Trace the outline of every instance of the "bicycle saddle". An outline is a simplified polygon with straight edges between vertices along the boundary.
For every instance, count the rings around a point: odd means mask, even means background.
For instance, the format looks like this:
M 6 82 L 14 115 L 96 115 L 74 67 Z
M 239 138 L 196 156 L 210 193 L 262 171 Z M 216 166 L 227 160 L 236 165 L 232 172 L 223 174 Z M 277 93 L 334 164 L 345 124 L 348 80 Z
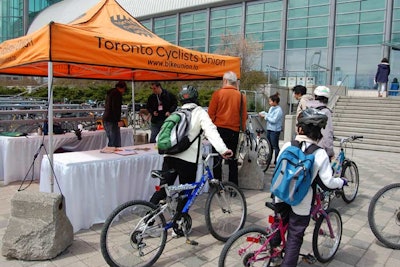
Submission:
M 275 203 L 270 202 L 266 201 L 268 202 L 265 202 L 265 206 L 273 210 L 275 210 Z
M 176 172 L 175 169 L 171 169 L 169 170 L 152 170 L 151 172 L 151 176 L 152 178 L 156 178 L 163 179 L 166 175 L 175 173 Z

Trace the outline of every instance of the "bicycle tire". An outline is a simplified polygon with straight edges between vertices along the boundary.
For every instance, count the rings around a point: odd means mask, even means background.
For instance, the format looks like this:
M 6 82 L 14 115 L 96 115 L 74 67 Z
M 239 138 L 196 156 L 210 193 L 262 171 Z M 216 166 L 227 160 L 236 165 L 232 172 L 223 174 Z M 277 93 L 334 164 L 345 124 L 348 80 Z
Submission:
M 329 262 L 335 255 L 340 245 L 342 234 L 343 229 L 342 220 L 339 212 L 336 209 L 330 208 L 326 210 L 327 217 L 320 215 L 316 222 L 313 233 L 312 244 L 314 255 L 319 262 L 324 263 Z M 330 234 L 329 227 L 327 222 L 327 218 L 329 218 L 335 237 L 331 239 Z
M 341 177 L 343 177 L 347 179 L 348 183 L 348 185 L 343 187 L 342 190 L 343 191 L 342 195 L 342 199 L 347 203 L 351 203 L 356 197 L 358 192 L 359 186 L 359 173 L 357 165 L 352 161 L 346 160 L 343 164 L 341 175 Z
M 257 163 L 263 171 L 264 172 L 266 172 L 268 169 L 270 165 L 272 158 L 272 146 L 268 139 L 263 137 L 260 137 L 257 152 Z
M 212 187 L 207 199 L 205 209 L 205 219 L 207 227 L 212 236 L 218 240 L 225 242 L 228 240 L 231 235 L 243 228 L 247 215 L 247 206 L 244 194 L 239 188 L 238 186 L 230 182 L 225 181 L 216 186 Z
M 106 220 L 101 231 L 100 244 L 103 257 L 108 264 L 113 267 L 136 266 L 140 266 L 145 267 L 153 265 L 161 255 L 166 244 L 167 234 L 165 227 L 166 222 L 164 216 L 160 214 L 156 216 L 153 223 L 147 225 L 144 230 L 139 228 L 146 225 L 143 221 L 143 217 L 156 208 L 155 204 L 145 201 L 137 200 L 127 202 L 117 207 L 109 216 Z M 142 250 L 138 249 L 142 246 Z
M 265 261 L 269 259 L 270 251 L 270 245 L 266 243 L 266 247 L 263 249 L 263 253 L 259 254 L 257 257 L 252 259 L 255 251 L 259 251 L 264 244 L 268 238 L 269 233 L 264 229 L 257 226 L 253 226 L 242 229 L 231 236 L 225 244 L 221 252 L 218 263 L 218 267 L 222 267 L 239 266 L 239 263 L 243 263 L 240 266 L 269 266 L 270 262 L 266 265 L 265 265 Z
M 400 249 L 400 183 L 394 183 L 385 186 L 375 194 L 370 203 L 368 211 L 368 219 L 371 230 L 377 239 L 384 245 L 389 248 L 396 249 Z

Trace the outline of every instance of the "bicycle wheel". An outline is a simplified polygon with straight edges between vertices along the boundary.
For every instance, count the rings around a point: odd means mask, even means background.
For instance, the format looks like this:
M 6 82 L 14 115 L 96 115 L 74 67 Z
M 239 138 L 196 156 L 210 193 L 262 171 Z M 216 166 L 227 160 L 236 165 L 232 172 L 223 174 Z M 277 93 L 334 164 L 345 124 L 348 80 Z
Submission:
M 314 254 L 317 260 L 322 263 L 326 263 L 332 259 L 336 253 L 339 247 L 341 241 L 342 233 L 342 221 L 341 217 L 339 213 L 336 209 L 330 208 L 326 210 L 327 217 L 322 215 L 317 219 L 313 233 L 312 245 Z M 331 226 L 333 237 L 331 236 L 330 231 L 330 226 Z
M 264 172 L 267 171 L 271 162 L 272 156 L 272 147 L 270 143 L 267 138 L 261 137 L 260 136 L 257 152 L 257 163 L 261 168 Z
M 267 231 L 260 227 L 254 226 L 252 227 L 244 228 L 233 235 L 228 240 L 224 246 L 221 252 L 218 264 L 219 267 L 240 266 L 269 266 L 269 262 L 265 265 L 266 261 L 269 261 L 270 257 L 270 247 L 269 243 L 266 243 L 268 236 Z
M 146 217 L 153 210 L 157 207 L 150 202 L 138 200 L 125 203 L 117 207 L 110 215 L 105 222 L 102 229 L 100 242 L 102 255 L 108 264 L 113 267 L 134 266 L 150 266 L 154 264 L 160 256 L 166 244 L 167 232 L 164 227 L 166 222 L 164 216 L 160 214 L 152 218 L 150 222 L 146 223 Z
M 230 236 L 242 228 L 245 224 L 247 213 L 247 207 L 245 197 L 242 191 L 238 187 L 238 186 L 230 182 L 223 182 L 219 185 L 211 187 L 211 191 L 207 199 L 205 209 L 205 219 L 208 230 L 216 239 L 224 242 L 227 241 Z
M 400 249 L 400 183 L 394 183 L 386 186 L 379 190 L 371 200 L 368 211 L 368 219 L 371 230 L 377 239 L 386 246 L 393 249 Z
M 348 182 L 348 186 L 345 186 L 341 189 L 343 190 L 342 199 L 347 203 L 349 203 L 353 201 L 356 197 L 358 192 L 359 184 L 359 174 L 357 166 L 353 161 L 345 161 L 342 168 L 341 177 L 347 178 Z

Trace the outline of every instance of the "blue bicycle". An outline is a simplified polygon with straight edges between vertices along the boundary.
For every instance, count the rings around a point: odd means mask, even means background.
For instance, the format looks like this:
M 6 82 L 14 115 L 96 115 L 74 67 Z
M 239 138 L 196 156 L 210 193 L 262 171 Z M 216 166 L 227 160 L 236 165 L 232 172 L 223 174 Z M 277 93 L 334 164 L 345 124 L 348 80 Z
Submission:
M 333 171 L 335 177 L 342 177 L 348 179 L 348 186 L 345 186 L 341 189 L 325 191 L 324 204 L 324 208 L 329 207 L 330 203 L 333 198 L 341 196 L 343 200 L 347 203 L 351 203 L 355 199 L 358 192 L 359 184 L 359 173 L 358 168 L 355 162 L 350 159 L 346 156 L 346 152 L 347 144 L 355 140 L 364 138 L 363 137 L 355 135 L 344 138 L 333 137 L 335 141 L 339 141 L 340 149 L 339 153 L 336 158 L 332 163 L 332 167 Z
M 214 179 L 209 164 L 210 159 L 214 157 L 218 158 L 219 154 L 211 152 L 204 161 L 204 172 L 199 182 L 177 185 L 164 185 L 156 187 L 156 191 L 165 188 L 167 197 L 157 205 L 147 201 L 139 200 L 130 201 L 117 207 L 106 220 L 102 230 L 100 243 L 103 257 L 110 266 L 152 266 L 158 259 L 164 250 L 167 240 L 167 231 L 172 228 L 177 235 L 185 236 L 187 244 L 198 245 L 195 241 L 189 240 L 189 235 L 192 225 L 192 220 L 188 212 L 195 200 L 202 192 L 207 181 L 209 185 L 209 191 L 205 207 L 205 219 L 209 232 L 217 239 L 224 242 L 232 235 L 244 227 L 247 214 L 247 208 L 244 194 L 236 185 L 230 182 L 224 182 Z M 180 214 L 176 210 L 178 198 L 187 197 L 187 202 Z M 164 175 L 174 170 L 163 171 L 155 170 L 151 174 L 153 178 L 163 179 Z

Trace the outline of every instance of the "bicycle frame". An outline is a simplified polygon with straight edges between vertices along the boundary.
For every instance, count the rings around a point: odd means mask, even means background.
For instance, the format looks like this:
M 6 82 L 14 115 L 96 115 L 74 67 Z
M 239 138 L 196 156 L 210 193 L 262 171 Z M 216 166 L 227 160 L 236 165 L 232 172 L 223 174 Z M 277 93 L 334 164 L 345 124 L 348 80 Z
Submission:
M 286 239 L 285 237 L 288 226 L 288 224 L 284 225 L 282 220 L 280 218 L 277 224 L 276 223 L 274 216 L 270 215 L 268 219 L 270 226 L 265 230 L 269 233 L 268 238 L 264 241 L 262 245 L 257 251 L 253 252 L 255 254 L 248 261 L 263 261 L 280 255 L 281 252 L 285 249 L 286 245 Z M 311 212 L 311 216 L 315 221 L 321 216 L 325 217 L 327 221 L 329 232 L 329 236 L 334 239 L 335 235 L 331 223 L 330 218 L 326 212 L 322 207 L 322 197 L 324 192 L 318 187 L 314 202 Z M 274 249 L 272 253 L 262 258 L 257 258 L 258 255 L 265 251 L 269 244 L 271 240 L 276 234 L 280 234 L 281 240 L 281 249 Z M 250 243 L 247 247 L 241 248 L 238 252 L 240 255 L 246 252 L 251 245 Z M 260 238 L 256 239 L 248 237 L 247 241 L 254 243 L 260 243 Z M 310 257 L 310 255 L 299 254 L 305 257 Z
M 160 206 L 160 208 L 156 210 L 156 213 L 151 214 L 151 217 L 156 216 L 160 214 L 166 212 L 164 211 L 171 207 L 171 203 L 174 198 L 174 195 L 176 195 L 183 191 L 189 197 L 181 213 L 187 213 L 190 209 L 193 204 L 202 191 L 206 183 L 213 184 L 220 182 L 214 179 L 211 170 L 208 163 L 211 157 L 215 157 L 220 155 L 217 153 L 210 153 L 204 161 L 204 171 L 199 182 L 190 183 L 178 185 L 169 185 L 156 186 L 156 190 L 161 190 L 161 188 L 165 188 L 166 193 L 167 197 L 166 203 Z M 173 216 L 171 216 L 171 219 L 166 223 L 165 230 L 172 228 L 174 221 L 172 220 Z M 172 209 L 170 209 L 170 213 L 173 215 Z
M 279 221 L 275 227 L 274 226 L 276 223 L 274 216 L 270 215 L 268 219 L 268 223 L 269 222 L 271 226 L 267 228 L 267 232 L 270 232 L 269 236 L 263 243 L 259 250 L 255 251 L 253 256 L 248 260 L 251 261 L 263 261 L 270 258 L 275 257 L 279 255 L 283 249 L 282 250 L 280 250 L 274 249 L 272 254 L 266 256 L 258 259 L 258 255 L 265 251 L 272 238 L 277 234 L 280 234 L 281 238 L 282 246 L 282 248 L 284 248 L 286 244 L 285 232 L 286 233 L 288 226 L 288 224 L 284 225 L 281 219 Z M 254 237 L 248 237 L 247 241 L 254 243 L 260 243 L 260 238 L 255 239 Z M 246 252 L 247 250 L 251 245 L 250 243 L 249 246 L 244 248 L 241 248 L 238 252 L 240 255 Z M 273 230 L 271 229 L 276 228 Z
M 327 219 L 327 223 L 329 230 L 331 239 L 335 237 L 335 235 L 332 228 L 330 218 L 326 212 L 323 208 L 322 203 L 322 198 L 324 193 L 321 188 L 317 188 L 317 193 L 315 199 L 315 201 L 313 207 L 312 206 L 311 216 L 315 221 L 321 216 L 325 217 L 326 221 Z

